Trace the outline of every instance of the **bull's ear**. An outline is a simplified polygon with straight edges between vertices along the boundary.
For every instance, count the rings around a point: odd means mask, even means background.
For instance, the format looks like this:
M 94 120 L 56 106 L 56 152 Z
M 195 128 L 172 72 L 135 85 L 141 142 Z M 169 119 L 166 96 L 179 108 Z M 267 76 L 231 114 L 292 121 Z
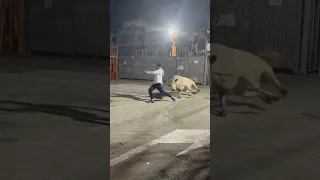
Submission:
M 179 80 L 177 79 L 173 80 L 176 82 Z

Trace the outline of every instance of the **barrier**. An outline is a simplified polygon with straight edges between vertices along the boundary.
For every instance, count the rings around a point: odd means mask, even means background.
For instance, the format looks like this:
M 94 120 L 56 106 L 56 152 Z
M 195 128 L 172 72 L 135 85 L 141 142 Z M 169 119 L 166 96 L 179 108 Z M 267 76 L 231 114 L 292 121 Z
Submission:
M 118 47 L 115 45 L 111 45 L 110 48 L 110 79 L 113 80 L 114 80 L 119 78 L 118 65 Z
M 167 81 L 175 75 L 179 75 L 187 77 L 195 77 L 198 79 L 198 83 L 203 84 L 208 84 L 208 65 L 206 56 L 202 56 L 174 57 L 140 57 L 120 56 L 118 60 L 119 70 L 119 78 L 128 79 L 153 80 L 153 76 L 145 73 L 145 71 L 150 70 L 156 70 L 156 63 L 161 63 L 165 73 L 163 80 Z

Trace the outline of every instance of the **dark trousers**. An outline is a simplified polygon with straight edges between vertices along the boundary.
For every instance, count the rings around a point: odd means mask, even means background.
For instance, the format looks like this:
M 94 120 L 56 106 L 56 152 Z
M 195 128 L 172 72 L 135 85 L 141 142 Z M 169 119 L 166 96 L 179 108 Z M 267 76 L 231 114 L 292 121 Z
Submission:
M 157 89 L 159 92 L 171 98 L 172 96 L 170 94 L 163 90 L 162 84 L 160 83 L 156 83 L 158 84 L 153 84 L 148 90 L 149 94 L 151 99 L 153 99 L 153 93 L 152 95 L 153 90 Z

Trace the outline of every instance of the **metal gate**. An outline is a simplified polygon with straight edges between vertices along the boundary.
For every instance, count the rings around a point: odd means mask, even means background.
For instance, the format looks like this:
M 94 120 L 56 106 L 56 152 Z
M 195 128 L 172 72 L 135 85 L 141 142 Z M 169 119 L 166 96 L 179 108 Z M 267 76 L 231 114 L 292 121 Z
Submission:
M 118 79 L 118 47 L 115 45 L 111 45 L 110 48 L 110 79 L 113 80 Z

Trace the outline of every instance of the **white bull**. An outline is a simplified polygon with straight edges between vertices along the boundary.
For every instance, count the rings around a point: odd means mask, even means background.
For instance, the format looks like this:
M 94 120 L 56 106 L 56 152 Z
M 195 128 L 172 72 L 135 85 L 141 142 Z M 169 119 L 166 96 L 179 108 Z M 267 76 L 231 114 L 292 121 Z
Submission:
M 194 94 L 198 93 L 200 91 L 196 84 L 197 79 L 195 78 L 189 78 L 191 79 L 182 76 L 176 75 L 171 79 L 169 81 L 169 86 L 173 92 L 177 91 L 179 94 L 179 99 L 181 96 L 181 92 L 190 92 Z M 195 88 L 196 90 L 192 89 Z
M 247 52 L 231 48 L 217 44 L 211 44 L 210 69 L 211 93 L 215 93 L 219 95 L 221 105 L 217 115 L 222 116 L 226 116 L 225 105 L 225 95 L 232 94 L 247 97 L 257 96 L 267 103 L 271 103 L 274 101 L 278 101 L 282 98 L 274 94 L 261 88 L 261 78 L 269 80 L 280 92 L 282 97 L 286 96 L 288 92 L 281 84 L 277 78 L 272 68 L 268 63 L 275 62 L 279 59 L 279 54 L 274 52 L 270 52 L 262 54 L 259 57 Z

